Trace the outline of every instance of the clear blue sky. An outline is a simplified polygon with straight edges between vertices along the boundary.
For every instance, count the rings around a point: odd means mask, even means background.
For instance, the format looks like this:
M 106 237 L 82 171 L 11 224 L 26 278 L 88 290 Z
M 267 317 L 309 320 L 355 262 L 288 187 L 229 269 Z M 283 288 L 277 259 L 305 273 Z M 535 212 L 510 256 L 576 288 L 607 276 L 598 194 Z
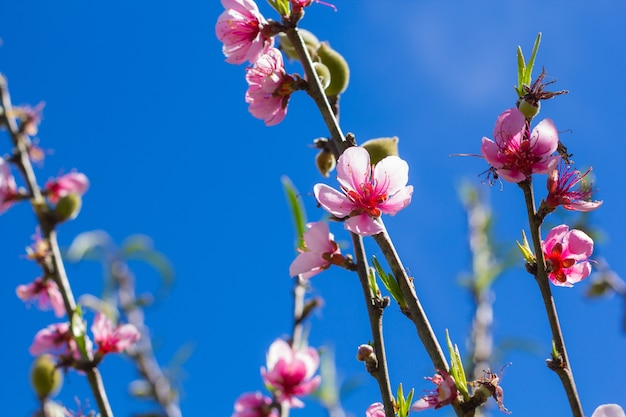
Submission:
M 60 227 L 60 242 L 67 246 L 79 232 L 104 228 L 119 242 L 132 233 L 146 233 L 171 260 L 178 276 L 170 297 L 147 312 L 162 362 L 167 363 L 179 346 L 190 341 L 196 348 L 186 367 L 182 408 L 186 416 L 229 416 L 238 394 L 263 388 L 259 373 L 271 341 L 291 330 L 291 284 L 287 269 L 293 257 L 294 235 L 279 178 L 287 174 L 303 194 L 310 221 L 323 217 L 311 194 L 314 183 L 327 181 L 316 172 L 311 141 L 327 132 L 311 101 L 303 94 L 293 96 L 285 122 L 270 129 L 249 115 L 245 102 L 244 67 L 225 64 L 213 24 L 222 10 L 220 2 L 72 1 L 5 2 L 0 13 L 0 71 L 7 76 L 15 104 L 47 102 L 39 135 L 42 147 L 54 150 L 38 173 L 40 181 L 77 167 L 92 180 L 80 217 Z M 447 327 L 461 346 L 471 322 L 468 298 L 458 285 L 458 276 L 469 268 L 465 218 L 456 191 L 463 178 L 476 184 L 487 163 L 477 158 L 449 158 L 450 153 L 479 153 L 481 137 L 490 136 L 498 113 L 515 104 L 516 48 L 520 44 L 528 55 L 538 31 L 544 33 L 537 64 L 559 80 L 554 88 L 571 90 L 569 95 L 545 102 L 540 116 L 552 118 L 580 168 L 593 166 L 603 205 L 590 219 L 607 237 L 596 249 L 619 273 L 626 274 L 621 262 L 626 245 L 623 180 L 624 152 L 623 128 L 626 62 L 624 54 L 626 6 L 617 2 L 527 2 L 335 1 L 338 12 L 318 4 L 308 8 L 302 24 L 345 55 L 352 68 L 351 86 L 341 100 L 341 126 L 362 141 L 379 136 L 399 135 L 401 156 L 408 161 L 415 191 L 411 206 L 385 222 L 441 339 Z M 550 349 L 550 336 L 537 287 L 520 262 L 495 285 L 495 342 L 516 338 L 537 344 L 540 354 L 512 351 L 500 363 L 513 362 L 504 376 L 505 404 L 516 415 L 568 415 L 563 388 L 543 363 Z M 624 387 L 626 337 L 620 330 L 623 303 L 617 298 L 591 302 L 584 299 L 587 281 L 571 289 L 553 289 L 583 406 L 588 415 L 602 402 L 626 402 Z M 36 406 L 28 385 L 29 346 L 36 331 L 55 320 L 52 314 L 26 308 L 14 295 L 16 285 L 34 280 L 39 271 L 20 256 L 34 230 L 34 218 L 28 206 L 16 206 L 0 218 L 4 238 L 0 240 L 3 267 L 1 317 L 5 317 L 2 348 L 4 380 L 0 398 L 5 416 L 28 416 Z M 343 401 L 353 416 L 363 416 L 367 405 L 380 399 L 373 381 L 354 358 L 357 346 L 370 338 L 357 277 L 348 272 L 332 270 L 313 278 L 314 294 L 325 298 L 325 306 L 313 319 L 309 337 L 313 346 L 330 345 L 335 349 L 341 378 L 359 378 L 364 385 Z M 422 378 L 434 372 L 411 324 L 392 306 L 384 316 L 393 385 L 431 389 Z M 490 189 L 498 242 L 509 248 L 526 225 L 521 191 L 514 184 Z M 128 399 L 125 388 L 134 375 L 127 360 L 107 357 L 101 368 L 115 413 L 123 417 L 144 407 Z M 95 263 L 67 266 L 77 293 L 100 293 L 102 272 Z M 74 397 L 89 398 L 81 375 L 70 374 L 60 398 L 71 407 Z M 139 286 L 154 289 L 156 276 L 142 267 Z M 306 417 L 324 415 L 311 401 L 307 408 L 292 415 Z M 350 240 L 339 226 L 332 229 L 339 240 Z M 274 17 L 268 4 L 259 2 L 263 14 Z M 370 254 L 382 256 L 372 242 L 367 242 Z M 0 153 L 10 152 L 7 138 Z M 301 71 L 292 63 L 289 72 Z

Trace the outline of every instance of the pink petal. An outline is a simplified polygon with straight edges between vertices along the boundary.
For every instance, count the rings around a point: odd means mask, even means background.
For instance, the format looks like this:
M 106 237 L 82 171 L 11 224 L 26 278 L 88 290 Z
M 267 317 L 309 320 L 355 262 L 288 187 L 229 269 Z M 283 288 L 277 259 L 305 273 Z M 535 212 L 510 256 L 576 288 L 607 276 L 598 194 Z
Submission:
M 345 228 L 350 231 L 354 233 L 358 234 L 362 236 L 368 236 L 380 233 L 384 230 L 382 226 L 376 221 L 372 218 L 365 214 L 355 216 L 351 217 L 345 221 Z
M 498 116 L 494 130 L 494 137 L 495 141 L 500 147 L 504 147 L 511 143 L 517 143 L 521 142 L 522 135 L 525 128 L 525 122 L 526 124 L 525 116 L 516 108 L 512 108 L 506 110 Z
M 593 413 L 591 417 L 626 417 L 626 415 L 622 407 L 616 404 L 604 404 L 597 407 Z
M 312 223 L 307 231 L 304 232 L 303 238 L 309 251 L 320 253 L 329 252 L 334 252 L 334 249 L 330 243 L 330 231 L 327 223 L 323 221 Z
M 594 242 L 589 236 L 580 230 L 575 229 L 567 233 L 563 239 L 564 250 L 563 255 L 564 258 L 572 258 L 578 261 L 587 259 L 593 253 Z
M 508 169 L 499 168 L 496 173 L 505 180 L 509 182 L 518 183 L 526 179 L 526 175 L 521 172 L 517 169 Z
M 339 157 L 336 168 L 337 172 L 337 179 L 341 185 L 351 190 L 359 190 L 361 185 L 370 181 L 370 174 L 371 170 L 369 154 L 366 149 L 359 147 L 350 147 L 343 152 L 343 154 Z
M 342 193 L 325 184 L 318 183 L 314 187 L 314 194 L 317 200 L 323 208 L 333 215 L 340 218 L 347 217 L 354 208 L 354 204 L 349 199 L 349 198 Z
M 293 353 L 292 349 L 288 343 L 281 339 L 276 339 L 269 348 L 267 356 L 267 368 L 271 371 L 280 359 L 289 358 L 293 357 Z
M 568 231 L 569 227 L 565 224 L 554 227 L 549 233 L 544 241 L 542 246 L 545 253 L 550 253 L 555 244 L 562 241 Z
M 571 267 L 564 270 L 567 277 L 567 282 L 571 285 L 581 281 L 589 276 L 591 272 L 591 263 L 586 261 L 578 263 Z
M 396 156 L 387 156 L 380 161 L 374 168 L 374 178 L 377 184 L 380 183 L 387 183 L 387 188 L 386 193 L 389 195 L 393 195 L 405 187 L 408 181 L 408 175 L 409 167 L 407 162 Z
M 550 119 L 543 119 L 533 130 L 530 139 L 533 153 L 538 156 L 548 156 L 555 152 L 558 146 L 558 133 L 553 123 Z
M 292 278 L 300 274 L 311 273 L 307 278 L 321 272 L 321 267 L 328 263 L 321 257 L 319 253 L 309 252 L 301 252 L 291 264 L 289 269 L 289 273 Z
M 410 203 L 413 190 L 413 186 L 406 186 L 398 192 L 392 196 L 385 202 L 378 207 L 385 213 L 392 215 L 396 214 L 397 212 L 406 207 Z
M 481 148 L 481 152 L 483 156 L 490 165 L 497 169 L 502 167 L 504 163 L 500 160 L 499 147 L 495 142 L 483 136 Z

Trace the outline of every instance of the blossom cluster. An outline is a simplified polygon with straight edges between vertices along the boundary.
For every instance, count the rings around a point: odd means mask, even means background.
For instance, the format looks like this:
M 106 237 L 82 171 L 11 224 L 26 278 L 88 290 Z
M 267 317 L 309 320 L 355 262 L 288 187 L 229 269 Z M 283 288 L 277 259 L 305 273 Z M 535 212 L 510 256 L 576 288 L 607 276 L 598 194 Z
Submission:
M 271 25 L 260 12 L 254 0 L 222 0 L 222 4 L 225 10 L 219 17 L 215 27 L 216 36 L 223 44 L 222 50 L 228 63 L 237 64 L 248 62 L 252 65 L 247 68 L 246 80 L 249 86 L 244 99 L 249 105 L 249 110 L 253 116 L 263 120 L 269 126 L 280 123 L 286 115 L 288 102 L 293 89 L 292 85 L 294 78 L 286 73 L 282 54 L 274 45 L 274 39 L 271 30 Z
M 319 356 L 316 349 L 309 347 L 295 348 L 282 339 L 276 339 L 270 347 L 267 356 L 266 367 L 261 367 L 261 375 L 265 385 L 272 392 L 272 398 L 264 395 L 260 392 L 244 393 L 236 400 L 232 417 L 278 417 L 276 408 L 283 405 L 300 409 L 304 404 L 299 397 L 310 394 L 317 389 L 321 381 L 321 377 L 315 374 L 319 366 Z

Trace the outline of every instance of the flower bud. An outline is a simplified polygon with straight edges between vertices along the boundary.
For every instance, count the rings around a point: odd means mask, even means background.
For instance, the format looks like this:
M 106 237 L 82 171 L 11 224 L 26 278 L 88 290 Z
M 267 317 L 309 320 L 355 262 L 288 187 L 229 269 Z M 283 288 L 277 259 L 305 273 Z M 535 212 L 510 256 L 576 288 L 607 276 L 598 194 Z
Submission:
M 57 223 L 61 223 L 68 220 L 73 220 L 79 214 L 82 204 L 82 198 L 79 194 L 71 193 L 60 198 L 58 202 L 53 211 L 54 217 Z
M 317 56 L 322 63 L 329 69 L 331 77 L 330 84 L 325 90 L 326 96 L 336 96 L 344 92 L 347 88 L 349 83 L 350 73 L 349 67 L 347 62 L 341 54 L 331 48 L 327 42 L 322 42 L 317 50 Z
M 357 356 L 357 360 L 362 361 L 366 361 L 370 356 L 374 354 L 374 350 L 372 346 L 368 344 L 363 344 L 358 347 Z
M 53 361 L 52 356 L 47 353 L 36 358 L 31 368 L 31 384 L 39 399 L 44 399 L 55 395 L 61 387 L 63 376 Z
M 519 105 L 518 107 L 520 111 L 525 117 L 527 120 L 531 120 L 533 118 L 540 112 L 541 102 L 537 100 L 535 103 L 530 102 L 523 98 L 520 98 Z
M 316 159 L 316 165 L 318 169 L 323 176 L 328 177 L 330 172 L 335 168 L 336 164 L 336 160 L 332 152 L 325 149 L 321 149 L 319 153 L 317 154 Z
M 363 143 L 361 146 L 367 150 L 370 156 L 370 160 L 371 164 L 377 164 L 381 160 L 387 156 L 393 155 L 398 156 L 398 137 L 386 137 L 382 138 L 372 139 Z
M 316 56 L 316 52 L 320 45 L 320 42 L 316 36 L 311 32 L 304 29 L 298 29 L 298 32 L 302 38 L 308 51 L 310 56 L 312 57 Z M 278 37 L 279 37 L 280 48 L 285 54 L 289 59 L 297 60 L 298 58 L 296 51 L 293 45 L 284 32 L 280 32 Z

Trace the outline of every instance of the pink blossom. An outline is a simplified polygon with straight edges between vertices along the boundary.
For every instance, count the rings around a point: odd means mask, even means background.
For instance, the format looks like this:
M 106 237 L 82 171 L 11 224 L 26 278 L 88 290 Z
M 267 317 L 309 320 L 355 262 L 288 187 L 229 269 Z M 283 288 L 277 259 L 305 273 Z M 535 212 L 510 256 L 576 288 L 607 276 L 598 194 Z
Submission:
M 70 331 L 69 322 L 52 324 L 36 333 L 34 340 L 29 349 L 31 355 L 36 356 L 44 353 L 48 353 L 59 356 L 68 357 L 79 360 L 81 355 Z M 85 337 L 87 351 L 91 351 L 91 342 L 88 337 Z
M 301 250 L 297 257 L 292 263 L 289 270 L 292 277 L 301 274 L 304 279 L 307 279 L 330 267 L 331 264 L 341 264 L 345 262 L 345 258 L 341 255 L 340 250 L 337 244 L 334 240 L 334 236 L 330 233 L 328 225 L 323 220 L 309 225 L 309 229 L 305 232 L 303 237 L 305 245 L 305 249 Z
M 139 340 L 140 334 L 136 327 L 131 324 L 125 324 L 115 327 L 110 319 L 105 314 L 98 312 L 91 329 L 93 333 L 95 342 L 98 344 L 98 352 L 102 354 L 121 352 Z
M 311 347 L 295 350 L 284 340 L 278 339 L 270 346 L 267 358 L 267 368 L 261 367 L 261 374 L 265 383 L 275 394 L 278 402 L 287 402 L 293 407 L 304 407 L 303 403 L 297 396 L 310 394 L 318 387 L 321 381 L 320 376 L 314 376 L 319 364 L 319 357 L 317 351 Z
M 281 52 L 275 48 L 271 48 L 258 57 L 253 67 L 247 68 L 246 79 L 249 85 L 245 98 L 246 101 L 249 105 L 249 111 L 255 117 L 264 120 L 265 124 L 269 126 L 279 124 L 284 118 L 287 111 L 287 106 L 290 96 L 293 91 L 291 87 L 293 80 L 291 76 L 287 75 L 285 71 L 283 58 Z
M 622 407 L 616 404 L 604 404 L 597 407 L 593 413 L 591 417 L 626 417 L 626 415 Z
M 548 175 L 547 186 L 549 193 L 545 201 L 549 207 L 555 208 L 559 205 L 568 210 L 586 212 L 594 210 L 602 204 L 602 201 L 591 201 L 593 191 L 591 183 L 586 183 L 584 180 L 591 170 L 591 168 L 583 174 L 577 170 L 573 170 L 567 165 L 561 161 L 558 165 L 554 162 Z M 573 188 L 578 185 L 577 189 Z
M 435 391 L 433 391 L 428 395 L 421 398 L 412 405 L 411 410 L 416 411 L 422 411 L 431 408 L 437 409 L 450 404 L 455 400 L 458 395 L 458 391 L 453 377 L 443 370 L 437 373 L 432 377 L 424 378 L 431 381 L 438 386 Z
M 352 147 L 345 150 L 338 160 L 337 167 L 337 179 L 340 184 L 342 193 L 324 184 L 315 184 L 314 193 L 320 205 L 334 216 L 341 218 L 351 216 L 345 222 L 345 228 L 362 236 L 367 236 L 383 232 L 383 226 L 375 220 L 383 213 L 394 215 L 409 204 L 413 190 L 413 186 L 406 186 L 408 179 L 408 163 L 396 156 L 387 156 L 374 166 L 370 164 L 369 153 L 363 147 Z
M 385 412 L 383 404 L 379 402 L 377 402 L 372 404 L 367 408 L 366 413 L 366 417 L 385 417 Z
M 512 108 L 503 112 L 498 118 L 494 130 L 495 142 L 483 136 L 482 142 L 481 153 L 487 161 L 495 170 L 498 175 L 507 181 L 518 183 L 528 178 L 535 173 L 548 173 L 550 162 L 559 157 L 553 155 L 558 146 L 558 133 L 551 119 L 544 119 L 536 126 L 528 138 L 528 126 L 524 115 L 517 108 Z
M 273 38 L 267 36 L 263 33 L 263 29 L 267 22 L 260 13 L 256 3 L 252 0 L 222 0 L 221 3 L 226 10 L 220 15 L 215 27 L 216 36 L 224 44 L 222 49 L 228 63 L 239 64 L 248 61 L 252 63 L 256 62 L 260 54 L 269 48 L 273 45 Z
M 231 417 L 278 417 L 277 410 L 271 407 L 272 399 L 263 395 L 259 392 L 247 393 L 241 395 L 236 401 L 234 407 L 234 412 Z
M 56 283 L 51 279 L 44 280 L 43 278 L 37 278 L 32 283 L 18 286 L 16 290 L 16 294 L 22 301 L 37 302 L 40 309 L 45 310 L 52 308 L 57 317 L 61 317 L 65 315 L 65 308 L 62 296 Z
M 89 179 L 82 173 L 76 172 L 72 172 L 52 180 L 48 181 L 45 186 L 50 200 L 54 203 L 58 202 L 59 199 L 71 193 L 82 195 L 86 192 L 89 187 Z
M 574 284 L 588 277 L 591 272 L 591 264 L 587 260 L 593 251 L 593 241 L 588 235 L 581 231 L 575 229 L 569 230 L 568 226 L 564 224 L 552 229 L 548 234 L 544 242 L 542 242 L 542 248 L 546 261 L 550 265 L 549 279 L 554 285 L 571 287 Z
M 0 157 L 0 214 L 9 209 L 13 203 L 14 200 L 17 195 L 17 187 L 15 179 L 11 173 L 9 163 Z

